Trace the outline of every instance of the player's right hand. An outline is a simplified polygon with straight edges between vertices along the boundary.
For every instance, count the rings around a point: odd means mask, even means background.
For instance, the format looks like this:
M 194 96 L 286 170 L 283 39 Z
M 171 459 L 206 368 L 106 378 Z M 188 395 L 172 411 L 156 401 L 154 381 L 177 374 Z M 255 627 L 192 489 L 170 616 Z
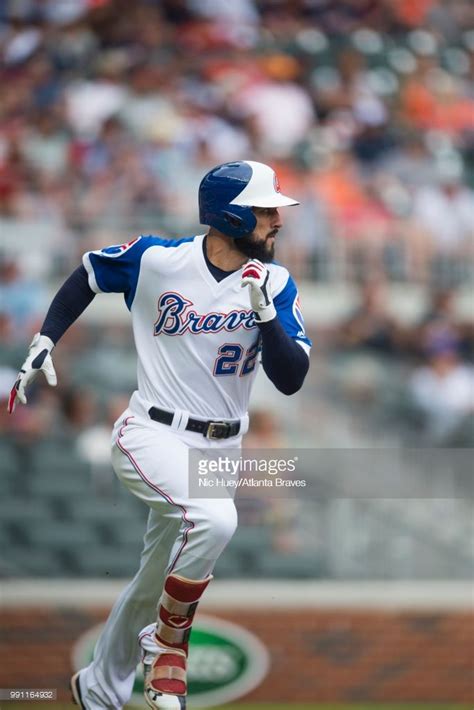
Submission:
M 256 320 L 260 322 L 266 322 L 275 318 L 276 312 L 271 295 L 269 282 L 270 274 L 266 266 L 260 260 L 254 259 L 244 264 L 242 271 L 241 287 L 249 286 L 251 306 L 254 312 Z
M 11 391 L 7 409 L 10 414 L 14 411 L 17 400 L 26 405 L 27 401 L 25 391 L 27 385 L 33 381 L 39 371 L 43 372 L 49 385 L 56 386 L 57 382 L 57 378 L 50 353 L 54 347 L 53 341 L 49 337 L 36 333 L 32 341 L 29 350 L 28 356 L 22 366 L 15 383 Z

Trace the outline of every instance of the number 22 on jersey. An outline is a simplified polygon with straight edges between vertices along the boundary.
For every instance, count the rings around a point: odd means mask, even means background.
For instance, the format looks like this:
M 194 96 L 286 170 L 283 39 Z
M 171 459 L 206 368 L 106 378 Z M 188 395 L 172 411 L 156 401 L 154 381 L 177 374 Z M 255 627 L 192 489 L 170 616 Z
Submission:
M 226 343 L 219 347 L 217 357 L 215 361 L 213 373 L 216 376 L 235 375 L 239 372 L 239 376 L 244 376 L 249 374 L 254 370 L 259 349 L 259 342 L 258 340 L 244 353 L 244 347 L 238 343 Z

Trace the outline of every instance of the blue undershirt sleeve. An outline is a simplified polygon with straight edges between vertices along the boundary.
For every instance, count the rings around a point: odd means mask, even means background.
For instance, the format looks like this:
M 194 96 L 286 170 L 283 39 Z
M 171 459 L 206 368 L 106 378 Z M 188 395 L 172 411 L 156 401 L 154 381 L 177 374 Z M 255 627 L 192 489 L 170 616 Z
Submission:
M 262 365 L 266 374 L 278 390 L 286 395 L 294 394 L 301 388 L 309 368 L 309 356 L 297 341 L 286 333 L 277 315 L 273 320 L 258 324 L 262 340 Z
M 92 301 L 95 295 L 88 283 L 88 275 L 85 268 L 82 265 L 74 271 L 60 288 L 51 303 L 45 319 L 40 331 L 42 335 L 46 335 L 56 344 L 65 332 L 82 313 Z

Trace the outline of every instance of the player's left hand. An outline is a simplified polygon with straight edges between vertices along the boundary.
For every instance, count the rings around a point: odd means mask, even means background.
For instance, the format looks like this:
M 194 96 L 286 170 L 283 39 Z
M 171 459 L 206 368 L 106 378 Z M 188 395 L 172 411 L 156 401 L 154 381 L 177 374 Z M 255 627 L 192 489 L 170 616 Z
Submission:
M 8 411 L 10 414 L 14 411 L 17 400 L 26 405 L 27 400 L 25 392 L 27 385 L 33 381 L 39 371 L 43 372 L 49 385 L 54 386 L 57 384 L 57 378 L 50 353 L 54 347 L 53 341 L 49 337 L 36 333 L 30 346 L 28 356 L 22 366 L 10 394 L 8 405 Z
M 255 259 L 248 262 L 243 266 L 241 287 L 249 286 L 250 294 L 250 300 L 252 308 L 255 313 L 256 320 L 260 322 L 266 322 L 271 320 L 276 317 L 276 312 L 270 292 L 270 273 L 266 266 L 258 260 Z

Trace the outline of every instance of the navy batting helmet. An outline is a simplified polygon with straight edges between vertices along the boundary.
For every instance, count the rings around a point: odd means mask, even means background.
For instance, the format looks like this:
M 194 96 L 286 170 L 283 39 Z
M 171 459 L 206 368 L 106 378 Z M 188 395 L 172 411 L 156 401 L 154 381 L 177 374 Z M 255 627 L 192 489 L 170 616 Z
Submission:
M 254 230 L 257 222 L 251 207 L 269 208 L 295 205 L 299 202 L 281 194 L 277 177 L 273 169 L 262 163 L 251 161 L 237 161 L 220 165 L 214 168 L 203 177 L 199 187 L 199 199 L 200 223 L 213 227 L 229 237 L 238 238 L 243 237 Z

